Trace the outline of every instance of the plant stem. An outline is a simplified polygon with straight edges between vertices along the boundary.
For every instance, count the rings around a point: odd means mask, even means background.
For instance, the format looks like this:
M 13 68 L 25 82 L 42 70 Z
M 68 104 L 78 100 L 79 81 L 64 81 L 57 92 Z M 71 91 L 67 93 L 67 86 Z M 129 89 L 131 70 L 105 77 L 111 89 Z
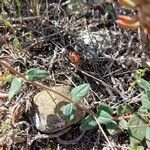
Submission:
M 130 115 L 118 117 L 114 117 L 114 120 L 119 120 L 119 121 L 124 119 L 128 119 L 127 120 L 132 118 L 133 117 L 137 115 L 132 114 L 134 115 Z M 149 117 L 150 115 L 150 113 L 147 113 L 143 114 L 139 114 L 143 117 Z

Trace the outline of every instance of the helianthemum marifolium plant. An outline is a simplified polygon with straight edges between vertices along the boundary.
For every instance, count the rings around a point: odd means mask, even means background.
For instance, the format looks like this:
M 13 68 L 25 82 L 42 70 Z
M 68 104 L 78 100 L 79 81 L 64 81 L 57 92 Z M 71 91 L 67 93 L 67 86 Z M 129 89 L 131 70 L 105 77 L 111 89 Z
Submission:
M 122 15 L 118 16 L 118 18 L 117 22 L 121 27 L 129 29 L 135 29 L 139 27 L 147 34 L 148 33 L 150 33 L 150 0 L 118 0 L 119 4 L 124 7 L 131 10 L 135 10 L 137 11 L 137 15 L 131 16 L 126 16 Z
M 83 99 L 87 94 L 89 91 L 90 85 L 86 83 L 84 84 L 82 84 L 76 87 L 71 90 L 70 95 L 74 103 L 70 103 L 64 106 L 63 111 L 64 116 L 69 120 L 72 121 L 75 117 L 77 109 L 76 108 L 75 104 L 76 102 L 80 102 L 84 100 Z
M 94 128 L 101 124 L 104 125 L 109 134 L 113 134 L 116 133 L 119 128 L 126 130 L 127 130 L 130 138 L 131 146 L 130 150 L 139 150 L 143 149 L 144 150 L 145 145 L 147 145 L 147 148 L 150 148 L 150 83 L 147 81 L 143 79 L 144 73 L 145 75 L 146 70 L 138 70 L 137 73 L 136 78 L 137 78 L 136 82 L 137 84 L 140 88 L 142 96 L 141 97 L 141 105 L 138 110 L 139 111 L 133 109 L 133 107 L 128 104 L 124 105 L 119 105 L 117 109 L 113 110 L 111 107 L 106 104 L 99 102 L 99 106 L 95 109 L 98 111 L 94 112 L 89 109 L 87 110 L 86 106 L 82 106 L 84 105 L 84 99 L 89 92 L 90 90 L 90 85 L 87 83 L 82 84 L 78 86 L 77 86 L 71 90 L 70 95 L 71 99 L 69 104 L 65 105 L 63 108 L 63 112 L 64 116 L 69 120 L 67 121 L 73 121 L 75 118 L 78 105 L 76 105 L 77 103 L 80 105 L 80 109 L 82 109 L 87 112 L 87 116 L 82 120 L 81 121 L 80 129 L 83 130 L 89 130 Z M 27 71 L 25 77 L 26 79 L 19 78 L 17 77 L 13 78 L 10 89 L 9 90 L 9 100 L 10 100 L 20 92 L 23 84 L 26 81 L 33 82 L 39 80 L 40 80 L 49 76 L 49 74 L 46 70 L 36 69 L 31 69 Z M 143 143 L 145 143 L 144 145 L 143 147 Z
M 93 116 L 90 114 L 83 119 L 81 123 L 80 129 L 83 130 L 89 130 L 95 128 L 98 124 L 105 124 L 107 129 L 110 134 L 114 132 L 117 128 L 117 124 L 113 119 L 112 114 L 113 116 L 113 111 L 108 105 L 101 103 L 100 104 L 97 111 L 95 116 Z M 67 119 L 71 121 L 75 118 L 76 112 L 77 111 L 75 103 L 80 102 L 83 102 L 83 100 L 88 93 L 90 88 L 90 85 L 86 83 L 84 84 L 82 84 L 72 89 L 72 91 L 70 93 L 71 98 L 74 102 L 74 103 L 70 103 L 64 106 L 63 113 Z
M 148 149 L 149 147 L 150 149 L 150 83 L 142 78 L 143 75 L 144 77 L 145 70 L 146 69 L 142 70 L 141 69 L 137 71 L 137 78 L 136 82 L 137 84 L 140 88 L 142 96 L 141 97 L 141 105 L 138 110 L 139 111 L 135 111 L 130 105 L 120 106 L 118 107 L 117 112 L 119 116 L 122 116 L 122 118 L 119 122 L 119 126 L 124 129 L 127 130 L 128 130 L 129 135 L 131 144 L 131 150 L 138 150 L 142 149 L 144 150 L 143 142 L 145 146 L 146 144 Z M 131 117 L 130 117 L 127 116 L 128 119 L 124 119 L 127 117 L 123 117 L 123 115 L 128 114 L 130 113 Z
M 89 114 L 81 121 L 80 129 L 83 130 L 89 130 L 95 128 L 99 124 L 100 124 L 104 125 L 109 133 L 110 134 L 112 134 L 116 133 L 119 128 L 126 130 L 127 130 L 130 138 L 131 145 L 130 150 L 144 150 L 144 146 L 142 144 L 144 141 L 148 148 L 150 148 L 150 114 L 150 83 L 142 78 L 143 75 L 145 71 L 139 72 L 138 70 L 138 77 L 136 82 L 139 87 L 140 87 L 142 94 L 141 101 L 142 103 L 138 111 L 135 111 L 133 107 L 128 104 L 123 105 L 119 105 L 116 111 L 106 104 L 100 102 L 98 107 L 97 108 L 97 112 L 96 110 L 95 115 Z M 89 84 L 82 84 L 78 86 L 74 88 L 73 88 L 70 94 L 72 99 L 74 103 L 70 103 L 64 106 L 63 113 L 68 120 L 71 121 L 75 118 L 77 109 L 75 103 L 77 102 L 83 102 L 84 97 L 88 94 L 90 88 Z M 117 111 L 117 115 L 115 118 L 114 116 Z

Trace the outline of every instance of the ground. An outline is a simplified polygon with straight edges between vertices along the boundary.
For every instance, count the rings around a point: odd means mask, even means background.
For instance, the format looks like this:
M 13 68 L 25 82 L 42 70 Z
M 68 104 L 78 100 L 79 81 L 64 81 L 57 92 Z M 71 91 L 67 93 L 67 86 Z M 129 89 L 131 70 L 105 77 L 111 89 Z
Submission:
M 92 110 L 95 111 L 99 102 L 103 102 L 109 105 L 114 111 L 121 104 L 131 104 L 136 110 L 139 106 L 140 94 L 138 88 L 134 85 L 136 69 L 143 68 L 141 61 L 141 53 L 138 31 L 126 30 L 119 27 L 115 22 L 119 14 L 131 14 L 134 12 L 121 8 L 116 1 L 89 1 L 85 3 L 71 1 L 69 4 L 66 0 L 54 1 L 49 0 L 41 1 L 37 0 L 31 1 L 22 1 L 17 0 L 13 1 L 7 1 L 0 2 L 2 6 L 0 18 L 0 40 L 1 38 L 0 60 L 4 60 L 9 65 L 18 72 L 23 74 L 31 68 L 39 68 L 49 71 L 51 75 L 47 78 L 39 82 L 50 87 L 57 85 L 71 85 L 72 87 L 85 83 L 90 83 L 91 89 L 87 97 L 88 102 Z M 1 127 L 0 134 L 0 141 L 1 149 L 27 149 L 64 150 L 78 150 L 95 149 L 99 150 L 110 149 L 106 140 L 99 128 L 87 131 L 82 135 L 82 139 L 77 142 L 66 143 L 65 140 L 72 140 L 77 138 L 82 132 L 79 130 L 80 122 L 72 126 L 72 130 L 61 137 L 64 141 L 49 137 L 48 135 L 38 136 L 38 132 L 34 127 L 28 114 L 32 106 L 32 100 L 34 95 L 38 92 L 42 90 L 42 88 L 28 83 L 24 84 L 20 94 L 16 95 L 11 101 L 4 99 L 0 100 L 0 123 Z M 129 149 L 130 142 L 127 131 L 122 130 L 118 130 L 116 134 L 111 135 L 105 130 L 105 126 L 101 125 L 109 139 L 116 149 L 124 150 Z M 8 93 L 12 77 L 18 75 L 12 73 L 11 70 L 0 64 L 0 92 Z M 13 126 L 11 122 L 11 116 L 15 110 L 20 111 L 17 115 L 17 125 Z M 70 58 L 73 51 L 77 51 L 76 57 L 80 57 L 74 60 Z M 22 109 L 19 105 L 23 105 Z M 20 122 L 21 126 L 18 125 Z

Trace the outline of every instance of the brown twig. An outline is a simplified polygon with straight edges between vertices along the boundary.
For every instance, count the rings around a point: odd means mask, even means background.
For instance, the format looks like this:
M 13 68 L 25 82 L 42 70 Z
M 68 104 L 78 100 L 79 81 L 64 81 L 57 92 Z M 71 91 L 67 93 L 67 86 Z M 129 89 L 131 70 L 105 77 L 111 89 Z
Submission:
M 114 117 L 114 120 L 118 120 L 119 121 L 125 119 L 129 120 L 130 119 L 134 117 L 135 116 L 137 115 L 134 114 L 132 115 L 130 115 L 118 117 Z M 149 117 L 150 115 L 150 113 L 145 113 L 147 114 L 140 114 L 140 116 L 145 117 Z

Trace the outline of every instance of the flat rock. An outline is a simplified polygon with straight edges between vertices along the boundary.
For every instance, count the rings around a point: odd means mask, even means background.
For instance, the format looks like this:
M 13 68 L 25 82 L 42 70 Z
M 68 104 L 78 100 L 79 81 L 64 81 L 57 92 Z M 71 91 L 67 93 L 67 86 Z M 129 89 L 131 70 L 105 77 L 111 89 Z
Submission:
M 69 121 L 64 117 L 62 112 L 63 108 L 63 106 L 69 103 L 69 101 L 61 96 L 55 93 L 50 91 L 42 90 L 41 92 L 37 93 L 34 97 L 33 102 L 32 117 L 35 127 L 40 131 L 44 133 L 52 133 L 57 132 L 69 126 L 78 122 L 84 117 L 85 113 L 85 112 L 78 109 L 77 112 L 75 119 L 73 121 Z M 68 97 L 69 97 L 70 87 L 71 86 L 56 86 L 58 87 L 53 87 L 52 89 Z

